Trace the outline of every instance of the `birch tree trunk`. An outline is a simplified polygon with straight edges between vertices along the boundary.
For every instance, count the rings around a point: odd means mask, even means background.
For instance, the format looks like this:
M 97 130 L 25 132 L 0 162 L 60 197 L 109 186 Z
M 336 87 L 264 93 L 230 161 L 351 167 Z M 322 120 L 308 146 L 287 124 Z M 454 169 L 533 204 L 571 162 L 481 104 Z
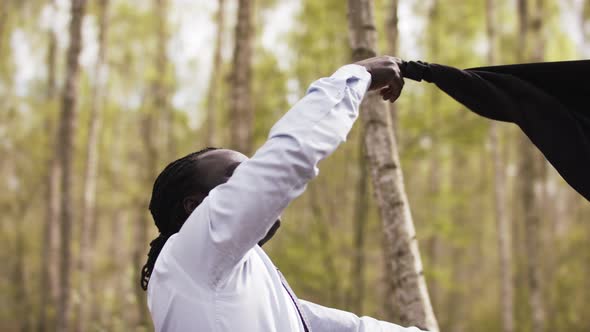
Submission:
M 430 302 L 425 281 L 414 227 L 404 186 L 397 148 L 388 108 L 380 99 L 379 94 L 369 93 L 361 105 L 362 119 L 365 135 L 365 141 L 371 174 L 388 247 L 386 255 L 391 261 L 391 277 L 395 287 L 395 302 L 399 305 L 400 323 L 404 325 L 413 325 L 432 331 L 438 331 L 438 326 Z M 376 55 L 376 31 L 374 23 L 372 0 L 348 0 L 350 38 L 353 57 L 355 61 Z
M 238 14 L 235 35 L 235 44 L 231 80 L 230 114 L 231 120 L 230 131 L 230 146 L 234 149 L 248 155 L 252 152 L 253 130 L 253 120 L 254 115 L 251 97 L 252 58 L 253 36 L 253 4 L 254 0 L 238 0 Z
M 79 292 L 80 298 L 78 308 L 77 331 L 87 331 L 87 324 L 93 303 L 92 293 L 89 288 L 92 283 L 92 268 L 94 259 L 91 233 L 95 220 L 96 191 L 99 155 L 99 137 L 101 129 L 101 111 L 106 82 L 106 67 L 105 69 L 108 25 L 108 10 L 109 0 L 99 0 L 99 27 L 98 42 L 99 46 L 94 72 L 95 81 L 91 93 L 91 103 L 89 123 L 86 162 L 84 176 L 84 187 L 82 213 L 82 221 L 80 231 L 80 249 L 78 266 L 80 279 Z
M 511 235 L 507 211 L 505 166 L 502 156 L 500 142 L 500 128 L 496 122 L 492 121 L 490 125 L 489 139 L 490 143 L 493 170 L 494 188 L 494 206 L 497 228 L 498 250 L 500 265 L 500 301 L 501 305 L 502 329 L 505 332 L 514 332 L 514 301 L 513 278 L 511 248 Z M 489 44 L 488 53 L 488 65 L 492 65 L 496 64 L 497 46 L 496 23 L 496 0 L 486 0 L 486 30 Z
M 42 332 L 55 329 L 55 322 L 54 317 L 48 317 L 49 308 L 55 308 L 58 286 L 58 257 L 59 237 L 57 223 L 59 212 L 59 192 L 60 170 L 55 153 L 47 157 L 47 169 L 45 177 L 45 185 L 46 197 L 41 250 L 40 295 L 39 310 L 37 324 L 37 331 Z M 48 105 L 55 106 L 56 88 L 56 65 L 57 38 L 54 30 L 50 28 L 48 32 L 48 47 L 46 61 L 47 68 L 46 99 Z M 53 112 L 47 111 L 45 127 L 50 146 L 57 150 L 55 138 L 55 121 Z M 52 0 L 50 6 L 54 11 L 55 5 Z
M 218 142 L 217 131 L 217 114 L 219 111 L 219 103 L 221 86 L 220 85 L 223 74 L 219 72 L 222 67 L 222 49 L 224 41 L 225 25 L 225 0 L 218 0 L 218 8 L 216 17 L 217 29 L 215 47 L 208 94 L 207 99 L 207 121 L 206 138 L 207 146 L 217 146 Z
M 539 200 L 541 189 L 543 159 L 528 138 L 521 134 L 519 145 L 519 154 L 521 158 L 518 168 L 519 176 L 519 193 L 522 200 L 522 214 L 525 227 L 524 235 L 526 256 L 527 281 L 529 290 L 529 296 L 528 300 L 532 317 L 532 330 L 536 332 L 543 332 L 545 328 L 545 316 L 541 282 L 541 262 L 540 251 L 542 247 L 540 239 L 541 225 L 540 204 Z M 520 58 L 535 61 L 542 61 L 544 52 L 544 40 L 542 34 L 542 15 L 544 7 L 544 0 L 536 0 L 536 10 L 531 16 L 527 0 L 518 0 L 518 12 L 521 42 Z
M 69 28 L 70 43 L 67 52 L 65 82 L 62 95 L 62 106 L 60 118 L 60 126 L 58 135 L 59 149 L 59 161 L 62 172 L 61 180 L 60 215 L 61 222 L 60 227 L 61 243 L 60 254 L 61 258 L 60 265 L 60 291 L 57 312 L 57 331 L 67 331 L 69 326 L 68 322 L 70 311 L 70 283 L 71 261 L 71 237 L 73 213 L 72 209 L 73 195 L 72 191 L 74 174 L 73 175 L 74 139 L 76 123 L 79 65 L 79 56 L 82 45 L 81 29 L 86 5 L 86 0 L 71 0 L 71 18 Z

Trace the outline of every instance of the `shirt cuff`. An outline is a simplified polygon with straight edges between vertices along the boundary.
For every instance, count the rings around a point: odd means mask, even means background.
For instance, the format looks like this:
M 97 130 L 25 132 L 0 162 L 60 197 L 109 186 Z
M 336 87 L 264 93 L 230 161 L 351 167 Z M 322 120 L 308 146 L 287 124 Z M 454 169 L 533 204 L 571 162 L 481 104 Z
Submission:
M 349 87 L 353 88 L 361 97 L 364 96 L 371 84 L 371 74 L 367 71 L 365 67 L 355 64 L 348 64 L 338 69 L 332 76 L 332 78 L 343 79 L 347 81 Z

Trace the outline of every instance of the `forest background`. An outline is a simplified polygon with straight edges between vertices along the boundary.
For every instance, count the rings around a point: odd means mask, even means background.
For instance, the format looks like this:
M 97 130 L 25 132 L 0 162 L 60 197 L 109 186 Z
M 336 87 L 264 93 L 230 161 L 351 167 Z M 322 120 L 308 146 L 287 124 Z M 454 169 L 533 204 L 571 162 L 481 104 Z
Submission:
M 141 331 L 152 329 L 138 275 L 156 231 L 147 208 L 154 178 L 169 161 L 209 145 L 234 148 L 250 154 L 263 143 L 272 124 L 300 97 L 312 81 L 353 60 L 355 22 L 348 8 L 371 8 L 374 15 L 366 16 L 377 30 L 375 52 L 466 68 L 493 64 L 587 58 L 590 53 L 590 0 L 348 0 L 91 0 L 1 0 L 0 7 L 0 224 L 1 261 L 0 280 L 0 331 Z M 590 283 L 590 206 L 560 178 L 513 125 L 494 124 L 473 114 L 428 84 L 407 81 L 401 97 L 388 111 L 387 129 L 395 136 L 403 173 L 402 201 L 408 203 L 414 219 L 404 216 L 403 225 L 414 225 L 423 267 L 412 272 L 425 278 L 428 291 L 425 296 L 441 331 L 590 331 Z M 383 236 L 389 221 L 383 219 L 370 177 L 371 159 L 366 157 L 363 126 L 360 120 L 342 147 L 321 165 L 321 174 L 286 211 L 282 228 L 266 249 L 300 298 L 402 324 L 416 324 L 398 299 L 404 295 L 390 265 L 397 261 L 387 253 L 393 239 Z

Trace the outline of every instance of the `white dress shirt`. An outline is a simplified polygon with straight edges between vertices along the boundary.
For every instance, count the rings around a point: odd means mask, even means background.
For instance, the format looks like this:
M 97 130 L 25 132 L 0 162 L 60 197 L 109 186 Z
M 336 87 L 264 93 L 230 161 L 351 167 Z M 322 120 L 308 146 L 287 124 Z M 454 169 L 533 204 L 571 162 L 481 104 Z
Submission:
M 265 144 L 251 158 L 238 166 L 228 182 L 213 189 L 206 198 L 193 212 L 179 231 L 168 239 L 157 260 L 148 285 L 148 305 L 157 331 L 295 332 L 303 332 L 304 328 L 294 302 L 283 286 L 275 266 L 263 250 L 257 245 L 290 202 L 304 192 L 307 183 L 318 174 L 317 164 L 334 151 L 347 135 L 358 116 L 359 105 L 370 84 L 371 76 L 362 66 L 348 65 L 341 68 L 330 77 L 320 79 L 312 84 L 304 97 L 274 125 Z M 301 308 L 307 318 L 311 332 L 336 331 L 340 332 L 353 331 L 420 331 L 415 328 L 406 328 L 367 317 L 360 318 L 351 313 L 323 307 L 306 301 L 300 301 Z

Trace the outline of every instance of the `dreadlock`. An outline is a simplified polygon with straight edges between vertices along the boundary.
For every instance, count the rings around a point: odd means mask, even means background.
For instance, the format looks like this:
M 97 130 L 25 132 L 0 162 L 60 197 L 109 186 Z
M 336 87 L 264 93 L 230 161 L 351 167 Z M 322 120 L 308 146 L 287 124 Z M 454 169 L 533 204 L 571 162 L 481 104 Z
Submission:
M 198 157 L 206 152 L 218 149 L 209 147 L 193 153 L 192 153 L 169 164 L 159 175 L 155 181 L 149 206 L 150 211 L 160 234 L 155 239 L 150 242 L 150 248 L 147 261 L 141 271 L 141 276 L 140 283 L 143 290 L 147 290 L 148 284 L 155 264 L 158 256 L 167 240 L 170 236 L 178 232 L 189 215 L 184 208 L 183 199 L 188 196 L 199 192 L 206 193 L 207 191 L 200 182 L 200 178 L 198 174 Z

